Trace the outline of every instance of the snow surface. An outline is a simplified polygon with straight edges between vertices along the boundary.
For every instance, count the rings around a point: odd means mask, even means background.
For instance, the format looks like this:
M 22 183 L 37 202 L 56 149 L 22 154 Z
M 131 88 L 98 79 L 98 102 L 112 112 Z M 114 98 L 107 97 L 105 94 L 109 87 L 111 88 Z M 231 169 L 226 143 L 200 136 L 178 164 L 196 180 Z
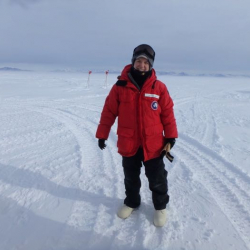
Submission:
M 175 157 L 173 164 L 165 161 L 168 172 L 169 190 L 171 200 L 167 208 L 168 220 L 164 228 L 155 228 L 152 222 L 154 212 L 147 180 L 142 168 L 142 205 L 126 220 L 119 219 L 116 215 L 117 209 L 122 205 L 124 196 L 123 173 L 120 156 L 117 152 L 116 143 L 116 123 L 112 128 L 107 148 L 103 151 L 98 148 L 95 134 L 103 104 L 111 86 L 116 82 L 116 75 L 110 74 L 108 78 L 108 86 L 104 88 L 105 74 L 92 74 L 90 78 L 90 86 L 87 87 L 88 74 L 72 73 L 0 72 L 0 250 L 38 250 L 122 249 L 215 250 L 243 250 L 250 249 L 250 142 L 250 80 L 246 78 L 218 78 L 161 76 L 158 78 L 166 83 L 175 104 L 175 111 L 179 133 L 179 138 L 172 152 Z

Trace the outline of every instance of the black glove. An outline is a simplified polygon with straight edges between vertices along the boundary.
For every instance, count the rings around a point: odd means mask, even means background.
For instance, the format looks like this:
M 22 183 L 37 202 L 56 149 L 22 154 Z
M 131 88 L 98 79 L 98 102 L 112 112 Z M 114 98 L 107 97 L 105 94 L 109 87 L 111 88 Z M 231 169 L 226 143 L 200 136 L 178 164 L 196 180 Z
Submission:
M 176 140 L 175 138 L 166 138 L 165 140 L 165 144 L 170 143 L 170 147 L 171 145 L 170 149 L 172 149 L 175 144 Z
M 105 139 L 99 139 L 98 141 L 98 145 L 101 150 L 102 150 L 106 148 Z
M 165 145 L 162 151 L 161 152 L 161 157 L 163 158 L 165 155 L 167 159 L 171 162 L 172 162 L 174 158 L 170 153 L 171 148 L 174 146 L 176 140 L 174 139 L 176 138 L 167 138 L 165 141 Z

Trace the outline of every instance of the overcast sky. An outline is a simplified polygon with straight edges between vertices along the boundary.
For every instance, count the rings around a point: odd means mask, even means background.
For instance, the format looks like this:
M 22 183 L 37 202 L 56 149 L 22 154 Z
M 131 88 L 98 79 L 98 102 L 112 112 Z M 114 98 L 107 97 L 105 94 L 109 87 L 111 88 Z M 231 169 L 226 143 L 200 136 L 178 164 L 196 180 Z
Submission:
M 130 63 L 134 47 L 142 43 L 150 44 L 156 51 L 154 68 L 160 70 L 173 71 L 222 72 L 250 72 L 250 0 L 244 0 L 129 0 L 0 0 L 0 66 L 20 66 L 27 67 L 47 65 L 52 68 L 89 68 L 122 69 L 124 65 Z

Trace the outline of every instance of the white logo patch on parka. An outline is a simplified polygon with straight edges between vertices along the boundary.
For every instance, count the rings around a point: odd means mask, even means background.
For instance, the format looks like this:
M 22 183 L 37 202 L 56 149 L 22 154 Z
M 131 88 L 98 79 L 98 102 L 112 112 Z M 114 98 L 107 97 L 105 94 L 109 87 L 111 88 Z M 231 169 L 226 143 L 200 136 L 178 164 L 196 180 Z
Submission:
M 158 109 L 158 105 L 157 101 L 153 101 L 151 104 L 151 108 L 154 110 L 157 110 Z

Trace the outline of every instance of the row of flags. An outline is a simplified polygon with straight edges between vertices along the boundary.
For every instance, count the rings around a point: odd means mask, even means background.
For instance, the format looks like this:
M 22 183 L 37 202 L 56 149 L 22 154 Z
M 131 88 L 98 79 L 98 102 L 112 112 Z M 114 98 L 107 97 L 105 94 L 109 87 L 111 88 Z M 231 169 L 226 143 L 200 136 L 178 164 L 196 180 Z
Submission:
M 104 84 L 104 87 L 107 87 L 107 78 L 109 71 L 108 69 L 107 71 L 105 71 L 106 76 Z M 89 87 L 90 81 L 90 76 L 92 72 L 90 69 L 87 82 L 87 87 Z
M 109 71 L 108 69 L 106 72 L 105 70 L 105 74 L 108 75 Z M 89 73 L 89 75 L 93 72 L 90 70 Z

